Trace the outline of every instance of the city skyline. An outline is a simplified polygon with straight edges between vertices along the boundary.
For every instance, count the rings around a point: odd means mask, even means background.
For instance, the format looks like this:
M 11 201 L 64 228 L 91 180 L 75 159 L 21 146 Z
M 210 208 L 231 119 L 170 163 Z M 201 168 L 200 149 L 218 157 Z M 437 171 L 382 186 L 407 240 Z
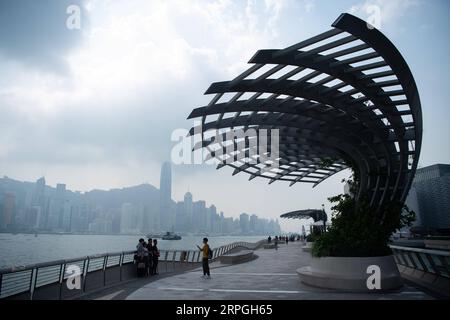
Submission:
M 256 215 L 243 212 L 236 218 L 225 216 L 224 211 L 218 211 L 214 203 L 207 206 L 204 200 L 194 200 L 190 191 L 186 192 L 183 201 L 174 201 L 171 197 L 171 167 L 169 162 L 163 162 L 161 169 L 160 189 L 148 184 L 143 184 L 120 189 L 100 190 L 92 190 L 88 192 L 71 191 L 62 183 L 58 183 L 55 188 L 46 184 L 45 177 L 38 178 L 35 183 L 15 180 L 5 176 L 0 179 L 0 230 L 7 231 L 41 231 L 74 233 L 79 232 L 103 234 L 130 234 L 159 233 L 169 231 L 173 231 L 185 233 L 193 233 L 229 235 L 259 234 L 264 235 L 282 233 L 277 220 L 260 218 Z M 121 191 L 129 194 L 114 204 L 106 199 L 108 193 L 115 193 L 114 197 L 118 198 Z M 153 189 L 158 191 L 149 198 L 150 193 Z
M 277 302 L 290 300 L 297 314 L 300 301 L 365 300 L 444 300 L 450 297 L 450 149 L 444 141 L 450 136 L 450 92 L 448 83 L 450 47 L 450 0 L 73 0 L 0 0 L 0 302 L 24 300 L 154 301 L 166 317 L 274 316 L 291 312 Z
M 179 128 L 189 129 L 193 123 L 185 119 L 192 109 L 207 104 L 210 99 L 202 94 L 211 82 L 228 79 L 245 70 L 249 59 L 259 48 L 281 48 L 324 31 L 340 12 L 349 12 L 365 20 L 370 16 L 367 10 L 372 4 L 378 6 L 381 13 L 380 30 L 395 44 L 408 63 L 416 80 L 423 108 L 427 110 L 423 125 L 423 145 L 419 165 L 423 167 L 436 163 L 450 163 L 449 148 L 442 148 L 440 140 L 450 134 L 446 120 L 449 116 L 448 64 L 440 65 L 450 53 L 447 37 L 449 22 L 446 15 L 450 4 L 446 1 L 387 1 L 383 0 L 305 1 L 192 1 L 152 1 L 132 0 L 124 2 L 62 0 L 23 4 L 31 6 L 24 16 L 20 15 L 22 7 L 13 2 L 1 4 L 6 6 L 0 13 L 0 36 L 5 40 L 0 45 L 0 122 L 3 134 L 0 138 L 0 176 L 7 174 L 20 180 L 36 180 L 43 175 L 51 186 L 63 181 L 73 189 L 83 191 L 131 186 L 146 182 L 156 186 L 160 179 L 160 163 L 170 158 L 171 149 L 177 141 L 172 141 L 171 134 Z M 172 186 L 173 200 L 182 200 L 187 189 L 196 194 L 200 194 L 233 217 L 238 217 L 241 212 L 257 212 L 266 217 L 276 218 L 282 213 L 305 208 L 320 208 L 324 203 L 326 211 L 331 212 L 327 198 L 344 192 L 341 180 L 351 175 L 347 169 L 313 189 L 310 185 L 298 184 L 290 188 L 283 181 L 270 184 L 257 178 L 248 183 L 246 175 L 232 176 L 233 170 L 229 168 L 217 171 L 211 165 L 177 165 L 172 167 L 172 174 L 177 177 L 177 184 Z M 68 4 L 79 4 L 81 9 L 81 30 L 67 30 L 65 26 Z M 301 230 L 301 222 L 280 220 L 280 224 L 288 231 Z M 40 23 L 43 18 L 48 24 Z

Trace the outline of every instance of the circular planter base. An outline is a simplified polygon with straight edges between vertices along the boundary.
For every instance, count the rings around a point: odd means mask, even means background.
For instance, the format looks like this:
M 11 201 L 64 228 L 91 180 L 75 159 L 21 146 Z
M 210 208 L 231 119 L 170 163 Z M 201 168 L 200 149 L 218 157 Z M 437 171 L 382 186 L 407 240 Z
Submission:
M 311 252 L 312 250 L 312 248 L 313 242 L 306 242 L 304 246 L 302 246 L 302 251 L 305 252 Z
M 344 291 L 363 292 L 377 292 L 397 289 L 404 285 L 394 259 L 392 255 L 389 256 L 375 257 L 330 257 L 312 258 L 311 266 L 303 267 L 297 270 L 302 282 L 311 286 L 329 289 L 335 289 Z M 372 288 L 374 283 L 379 283 L 379 288 Z M 379 282 L 372 280 L 379 275 Z M 374 269 L 379 270 L 374 272 Z

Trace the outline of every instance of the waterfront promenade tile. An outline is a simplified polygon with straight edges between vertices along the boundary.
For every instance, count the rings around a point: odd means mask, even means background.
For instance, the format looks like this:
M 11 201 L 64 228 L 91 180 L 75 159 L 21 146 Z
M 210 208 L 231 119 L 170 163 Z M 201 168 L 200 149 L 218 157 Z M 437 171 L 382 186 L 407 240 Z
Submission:
M 176 300 L 201 300 L 216 299 L 220 300 L 239 299 L 295 299 L 299 300 L 318 299 L 433 299 L 431 296 L 414 287 L 407 285 L 397 291 L 386 293 L 346 293 L 312 287 L 302 284 L 295 270 L 300 267 L 308 265 L 311 258 L 310 254 L 302 251 L 300 242 L 290 242 L 288 245 L 284 244 L 280 245 L 278 250 L 270 249 L 259 249 L 254 252 L 259 257 L 251 261 L 234 265 L 221 265 L 218 261 L 211 264 L 211 279 L 201 279 L 201 268 L 175 275 L 170 276 L 150 282 L 128 295 L 125 299 L 140 300 L 163 300 L 167 299 Z

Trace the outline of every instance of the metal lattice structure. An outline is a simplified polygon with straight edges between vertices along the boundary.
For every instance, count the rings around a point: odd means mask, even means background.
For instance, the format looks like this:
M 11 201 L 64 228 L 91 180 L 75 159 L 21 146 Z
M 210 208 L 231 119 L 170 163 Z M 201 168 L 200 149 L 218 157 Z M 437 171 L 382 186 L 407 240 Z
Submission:
M 397 49 L 382 33 L 365 22 L 349 14 L 342 14 L 332 25 L 330 30 L 281 50 L 260 50 L 250 59 L 251 67 L 231 81 L 213 83 L 204 94 L 215 94 L 209 105 L 192 110 L 189 118 L 201 118 L 202 141 L 194 148 L 206 148 L 218 142 L 208 138 L 202 132 L 212 129 L 222 130 L 224 138 L 225 132 L 239 128 L 251 128 L 257 131 L 279 129 L 279 168 L 267 171 L 262 169 L 268 164 L 261 162 L 256 164 L 241 160 L 230 163 L 221 158 L 218 167 L 231 166 L 234 170 L 233 175 L 242 172 L 250 173 L 250 180 L 256 177 L 268 178 L 270 183 L 277 181 L 289 181 L 291 186 L 298 182 L 311 183 L 315 186 L 334 174 L 350 166 L 359 180 L 358 198 L 363 194 L 369 197 L 371 205 L 379 207 L 390 201 L 405 201 L 418 163 L 422 138 L 422 120 L 420 99 L 414 79 L 407 64 Z M 236 152 L 246 154 L 251 147 L 246 138 L 246 143 Z M 194 134 L 196 128 L 192 128 L 190 133 Z M 212 151 L 210 157 L 216 157 Z
M 328 220 L 327 217 L 326 213 L 322 210 L 316 209 L 305 209 L 303 210 L 298 210 L 290 212 L 283 214 L 280 216 L 281 218 L 294 219 L 306 219 L 313 218 L 314 222 L 321 220 L 325 222 Z

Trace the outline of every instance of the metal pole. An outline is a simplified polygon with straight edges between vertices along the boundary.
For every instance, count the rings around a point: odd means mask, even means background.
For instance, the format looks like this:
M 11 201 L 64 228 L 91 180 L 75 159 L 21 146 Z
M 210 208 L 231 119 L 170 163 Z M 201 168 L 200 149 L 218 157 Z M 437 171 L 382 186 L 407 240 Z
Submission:
M 123 263 L 124 253 L 122 252 L 119 259 L 119 280 L 121 283 L 122 279 L 122 267 Z
M 85 290 L 87 279 L 88 271 L 90 262 L 90 258 L 88 256 L 86 261 L 85 259 L 86 267 L 84 279 L 83 286 L 83 292 L 85 292 Z
M 168 258 L 168 253 L 170 252 L 166 251 L 165 254 L 165 269 L 167 273 L 168 269 L 168 260 L 167 262 Z
M 426 256 L 433 269 L 437 275 L 441 276 L 441 272 L 440 271 L 437 267 L 431 255 L 430 254 L 426 254 Z
M 423 269 L 425 272 L 429 272 L 428 269 L 428 267 L 427 267 L 419 253 L 417 253 L 416 256 Z
M 66 263 L 62 263 L 60 266 L 60 274 L 59 281 L 60 285 L 59 290 L 59 300 L 63 299 L 62 298 L 62 288 L 64 280 L 65 264 Z
M 108 256 L 107 254 L 104 258 L 103 267 L 103 285 L 106 286 L 106 268 L 108 260 Z
M 185 259 L 187 265 L 187 262 L 188 264 L 190 253 L 190 251 L 187 251 L 186 260 Z
M 30 300 L 33 300 L 34 290 L 36 286 L 36 282 L 38 270 L 38 268 L 33 268 L 32 271 L 30 279 Z
M 174 272 L 175 269 L 175 265 L 176 251 L 173 252 L 172 261 L 172 266 Z

